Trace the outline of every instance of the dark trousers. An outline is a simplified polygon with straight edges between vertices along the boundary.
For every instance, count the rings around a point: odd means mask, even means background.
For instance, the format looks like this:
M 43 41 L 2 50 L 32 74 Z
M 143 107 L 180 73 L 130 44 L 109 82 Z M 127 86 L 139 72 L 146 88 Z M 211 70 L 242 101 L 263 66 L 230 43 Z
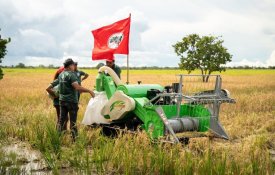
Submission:
M 58 128 L 60 115 L 60 106 L 58 105 L 54 105 L 54 106 L 56 110 L 57 117 L 56 128 Z
M 77 129 L 76 122 L 77 120 L 78 104 L 76 103 L 61 101 L 60 104 L 60 114 L 59 123 L 59 127 L 58 129 L 60 133 L 61 133 L 66 130 L 67 123 L 68 119 L 68 115 L 69 113 L 70 127 L 72 133 L 72 137 L 74 141 L 77 135 Z
M 60 110 L 60 105 L 54 105 L 54 106 L 56 110 L 57 120 L 56 124 L 56 128 L 58 129 L 60 120 L 60 112 L 61 108 Z M 67 128 L 67 120 L 64 125 L 65 128 Z
M 78 103 L 80 100 L 80 92 L 78 92 Z

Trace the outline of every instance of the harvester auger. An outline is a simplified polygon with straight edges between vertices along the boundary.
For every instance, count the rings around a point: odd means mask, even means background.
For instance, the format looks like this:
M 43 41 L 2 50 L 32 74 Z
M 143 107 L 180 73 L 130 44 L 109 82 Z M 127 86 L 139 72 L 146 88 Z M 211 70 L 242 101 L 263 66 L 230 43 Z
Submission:
M 100 94 L 97 98 L 105 98 L 105 100 L 97 99 L 92 99 L 89 104 L 86 111 L 83 123 L 87 125 L 94 124 L 100 125 L 106 128 L 125 128 L 136 131 L 139 128 L 143 130 L 153 139 L 164 139 L 170 142 L 177 143 L 186 138 L 190 137 L 205 136 L 209 135 L 207 131 L 211 132 L 213 136 L 225 139 L 230 139 L 219 121 L 219 112 L 221 103 L 235 103 L 234 99 L 230 98 L 230 94 L 227 90 L 221 89 L 222 80 L 219 75 L 211 75 L 215 80 L 214 89 L 197 92 L 189 94 L 184 92 L 183 89 L 185 87 L 184 80 L 188 77 L 192 77 L 200 79 L 202 75 L 178 75 L 179 82 L 173 84 L 165 87 L 157 84 L 123 84 L 111 68 L 104 66 L 99 69 L 99 72 L 96 81 L 96 91 Z M 89 117 L 94 119 L 86 118 Z

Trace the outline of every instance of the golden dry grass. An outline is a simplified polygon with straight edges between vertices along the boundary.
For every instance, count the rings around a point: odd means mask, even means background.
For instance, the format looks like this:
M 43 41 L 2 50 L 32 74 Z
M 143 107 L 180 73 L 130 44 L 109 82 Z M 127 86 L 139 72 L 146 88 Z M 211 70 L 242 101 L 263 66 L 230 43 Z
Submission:
M 268 150 L 275 150 L 275 70 L 230 70 L 222 74 L 223 82 L 223 88 L 227 89 L 231 92 L 231 96 L 236 99 L 237 104 L 226 104 L 222 106 L 220 117 L 221 122 L 229 135 L 230 140 L 226 141 L 218 139 L 210 140 L 206 138 L 199 138 L 191 139 L 190 144 L 184 150 L 178 149 L 178 160 L 186 161 L 185 157 L 188 151 L 199 153 L 209 149 L 226 154 L 229 158 L 233 157 L 236 162 L 244 165 L 251 160 L 251 152 L 253 149 L 253 155 L 258 156 L 260 155 L 265 158 L 270 157 Z M 32 127 L 36 125 L 40 125 L 45 118 L 51 121 L 55 121 L 55 111 L 52 105 L 52 101 L 46 95 L 45 89 L 52 80 L 55 69 L 4 69 L 5 77 L 0 82 L 0 127 L 5 127 L 5 132 L 1 131 L 9 137 L 15 137 L 24 140 L 30 140 L 37 131 Z M 174 75 L 183 72 L 174 70 L 131 70 L 130 82 L 136 82 L 140 80 L 144 83 L 155 83 L 165 85 L 178 80 Z M 81 97 L 78 123 L 81 122 L 85 109 L 90 97 L 84 93 Z M 88 72 L 90 76 L 83 84 L 84 87 L 93 88 L 95 82 L 96 70 L 83 70 Z M 148 145 L 144 135 L 139 136 L 145 139 L 136 139 L 137 145 Z M 121 143 L 114 142 L 115 147 L 126 146 Z M 123 71 L 122 80 L 126 82 L 126 71 Z M 141 162 L 135 164 L 145 166 L 146 162 Z M 96 137 L 91 132 L 91 137 Z M 138 154 L 132 153 L 135 157 Z M 238 172 L 245 173 L 246 171 L 240 171 Z M 121 162 L 127 163 L 126 160 Z M 128 158 L 133 157 L 128 155 Z M 132 145 L 125 145 L 131 147 Z M 274 165 L 275 163 L 269 162 Z

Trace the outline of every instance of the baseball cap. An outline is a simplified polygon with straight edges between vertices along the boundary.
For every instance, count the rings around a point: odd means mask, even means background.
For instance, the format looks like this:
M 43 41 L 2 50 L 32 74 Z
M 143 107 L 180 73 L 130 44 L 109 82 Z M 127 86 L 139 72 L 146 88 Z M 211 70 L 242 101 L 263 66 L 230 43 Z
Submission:
M 113 60 L 115 59 L 109 58 L 107 59 L 106 60 L 106 61 L 111 62 L 115 61 Z
M 67 59 L 63 62 L 65 63 L 63 63 L 65 68 L 73 64 L 75 64 L 75 62 L 70 58 Z

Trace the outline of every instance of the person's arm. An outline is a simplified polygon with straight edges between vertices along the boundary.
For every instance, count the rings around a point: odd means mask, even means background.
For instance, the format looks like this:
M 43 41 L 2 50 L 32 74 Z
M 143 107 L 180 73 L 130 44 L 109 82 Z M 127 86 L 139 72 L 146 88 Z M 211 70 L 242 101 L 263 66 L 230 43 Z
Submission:
M 94 92 L 90 90 L 79 85 L 78 82 L 74 82 L 73 84 L 72 82 L 72 86 L 73 86 L 75 90 L 80 91 L 78 92 L 89 93 L 93 98 L 95 96 Z
M 57 70 L 54 76 L 54 80 L 56 80 L 57 79 L 59 75 L 58 70 Z
M 84 73 L 84 78 L 83 76 L 82 81 L 88 78 L 89 75 L 86 73 Z
M 50 84 L 47 88 L 46 90 L 51 96 L 56 97 L 54 91 L 53 90 L 53 86 Z
M 59 80 L 57 79 L 53 81 L 46 89 L 47 92 L 52 96 L 56 98 L 57 98 L 54 91 L 53 92 L 53 87 L 57 85 L 58 83 L 59 85 Z

